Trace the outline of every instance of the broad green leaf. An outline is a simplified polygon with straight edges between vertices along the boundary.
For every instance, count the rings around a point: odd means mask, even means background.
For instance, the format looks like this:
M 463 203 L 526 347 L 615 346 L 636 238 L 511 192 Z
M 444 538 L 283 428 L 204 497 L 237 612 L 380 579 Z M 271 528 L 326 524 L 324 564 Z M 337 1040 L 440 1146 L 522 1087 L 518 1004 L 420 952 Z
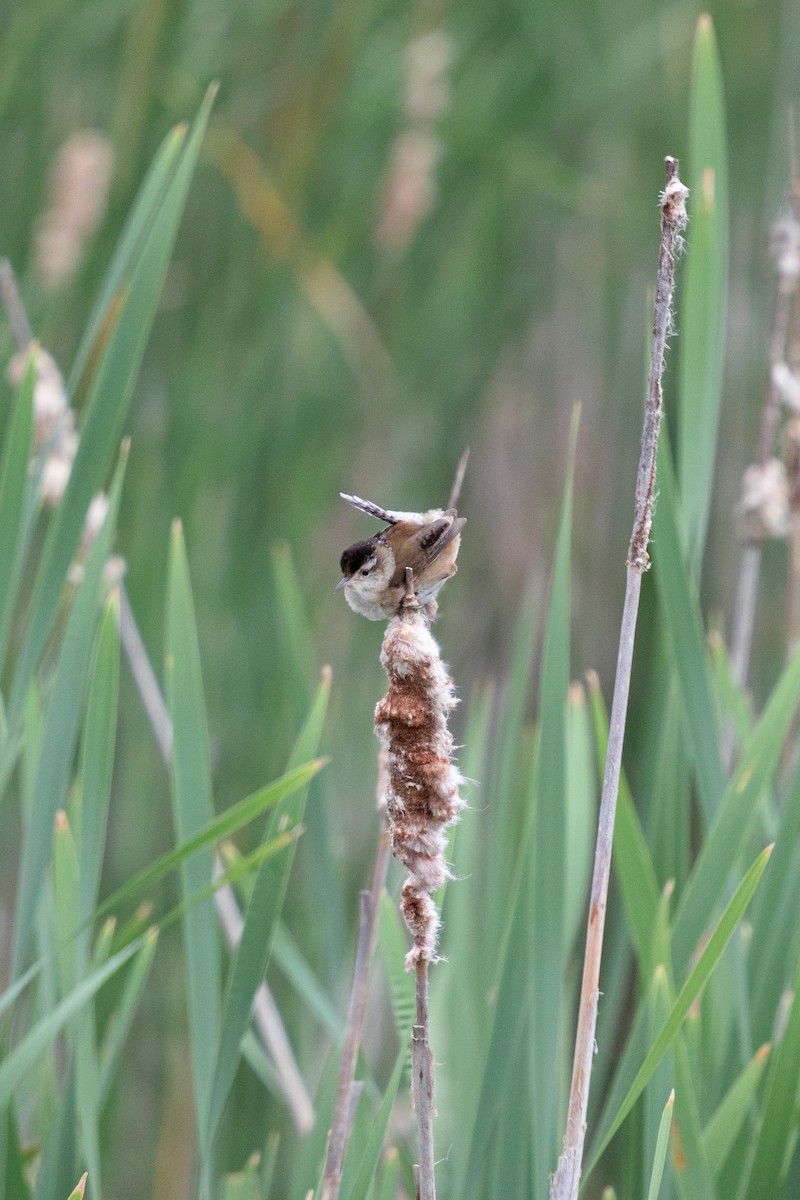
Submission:
M 277 860 L 268 859 L 259 867 L 245 914 L 241 936 L 229 974 L 207 1116 L 206 1139 L 208 1146 L 212 1143 L 239 1062 L 241 1041 L 247 1027 L 255 993 L 264 975 L 271 950 L 273 937 L 284 899 L 293 857 L 292 850 Z M 326 671 L 307 720 L 290 760 L 290 766 L 316 752 L 322 732 L 330 691 L 330 672 Z M 308 791 L 307 785 L 284 801 L 268 822 L 264 837 L 265 843 L 274 840 L 285 825 L 296 825 L 302 818 Z
M 771 1038 L 777 1005 L 782 992 L 790 987 L 800 934 L 796 915 L 800 907 L 800 865 L 796 849 L 800 843 L 800 768 L 794 775 L 776 832 L 776 846 L 771 867 L 755 902 L 747 965 L 750 983 L 752 1037 L 758 1042 Z
M 541 605 L 539 571 L 531 574 L 514 628 L 511 657 L 502 702 L 502 716 L 499 722 L 499 740 L 494 757 L 496 763 L 490 785 L 493 812 L 492 833 L 489 843 L 488 890 L 486 903 L 489 928 L 499 928 L 505 920 L 507 912 L 507 889 L 504 878 L 509 862 L 515 858 L 523 821 L 521 814 L 525 811 L 523 801 L 529 777 L 523 734 L 540 619 Z M 492 980 L 497 971 L 497 953 L 488 956 L 486 978 Z
M 612 865 L 619 884 L 629 930 L 645 975 L 651 974 L 656 964 L 649 959 L 656 911 L 659 903 L 659 891 L 655 872 L 647 845 L 633 802 L 624 772 L 621 772 L 614 832 Z M 597 747 L 598 765 L 601 772 L 604 768 L 608 737 L 608 716 L 596 677 L 591 677 L 589 684 Z
M 769 1044 L 764 1044 L 755 1054 L 732 1084 L 704 1128 L 702 1135 L 704 1152 L 713 1177 L 718 1176 L 735 1141 L 740 1135 L 748 1114 L 751 1110 L 756 1090 L 763 1073 L 771 1048 Z
M 341 1176 L 340 1195 L 348 1198 L 368 1151 L 371 1130 L 374 1124 L 372 1117 L 372 1105 L 370 1101 L 371 1081 L 356 1081 L 355 1088 L 357 1098 L 349 1133 L 349 1137 Z
M 692 754 L 705 823 L 711 823 L 724 788 L 724 775 L 720 753 L 720 739 L 705 656 L 705 644 L 699 607 L 682 546 L 675 484 L 666 431 L 662 430 L 658 448 L 657 475 L 659 494 L 653 517 L 653 561 L 663 623 L 674 660 L 685 719 L 685 732 Z
M 557 1054 L 564 1011 L 564 976 L 567 956 L 566 891 L 585 888 L 587 880 L 566 879 L 567 775 L 567 702 L 569 687 L 570 557 L 572 530 L 572 493 L 579 410 L 575 411 L 571 428 L 569 460 L 558 533 L 552 588 L 544 640 L 540 696 L 540 748 L 534 793 L 530 801 L 535 808 L 531 929 L 528 935 L 528 954 L 536 966 L 532 976 L 531 1052 L 533 1071 L 531 1092 L 534 1180 L 540 1180 L 533 1193 L 544 1200 L 550 1171 L 555 1168 L 560 1115 L 553 1088 L 557 1072 Z
M 68 1200 L 83 1200 L 86 1182 L 88 1174 L 85 1171 L 75 1188 L 70 1194 Z
M 148 979 L 157 947 L 157 936 L 148 936 L 144 941 L 129 970 L 126 974 L 121 994 L 114 1010 L 114 1020 L 108 1024 L 98 1058 L 97 1097 L 97 1109 L 102 1109 L 107 1100 L 124 1045 Z
M 221 889 L 229 885 L 236 885 L 266 860 L 279 854 L 294 844 L 303 832 L 303 826 L 296 826 L 283 831 L 273 839 L 263 842 L 250 854 L 238 857 L 227 869 L 219 873 L 215 871 L 214 878 L 164 914 L 153 924 L 162 931 L 211 898 Z M 149 918 L 149 909 L 144 905 L 144 914 L 138 913 L 120 930 L 118 941 L 123 943 L 141 935 L 143 915 Z
M 2 1119 L 3 1126 L 0 1130 L 0 1177 L 4 1182 L 4 1200 L 30 1200 L 31 1191 L 25 1176 L 23 1150 L 20 1142 L 18 1125 L 15 1107 L 12 1102 Z
M 664 1054 L 674 1040 L 690 1008 L 710 977 L 756 889 L 772 850 L 771 846 L 761 852 L 747 872 L 710 936 L 694 967 L 680 991 L 667 1021 L 646 1054 L 645 1058 L 617 1111 L 593 1152 L 591 1161 L 585 1172 L 587 1176 L 595 1166 L 600 1156 L 632 1108 Z
M 261 1200 L 260 1167 L 260 1156 L 256 1153 L 248 1161 L 242 1170 L 224 1175 L 221 1181 L 221 1192 L 222 1200 Z
M 96 366 L 98 357 L 103 349 L 102 336 L 110 333 L 119 315 L 115 308 L 124 297 L 147 235 L 158 217 L 186 141 L 188 126 L 182 122 L 171 130 L 161 144 L 145 176 L 126 221 L 85 329 L 69 375 L 68 386 L 70 396 L 85 388 L 84 372 L 88 366 Z
M 80 769 L 81 785 L 81 814 L 79 848 L 80 861 L 79 922 L 86 922 L 91 916 L 97 899 L 104 852 L 115 744 L 119 685 L 119 597 L 114 592 L 107 602 L 94 653 L 84 728 Z
M 297 993 L 306 1009 L 314 1015 L 329 1035 L 338 1040 L 341 1034 L 342 1020 L 340 1009 L 329 995 L 284 923 L 279 921 L 274 934 L 273 956 L 277 967 Z
M 705 1155 L 702 1139 L 698 1098 L 690 1065 L 690 1057 L 687 1047 L 691 1025 L 699 1025 L 698 1016 L 689 1014 L 683 1028 L 678 1031 L 674 1044 L 675 1078 L 676 1098 L 674 1120 L 678 1132 L 681 1149 L 681 1161 L 675 1165 L 673 1175 L 680 1191 L 686 1197 L 702 1196 L 710 1200 L 714 1200 L 715 1192 L 711 1171 Z
M 24 831 L 21 866 L 19 876 L 12 962 L 14 975 L 21 973 L 28 950 L 43 880 L 50 860 L 53 823 L 56 811 L 64 806 L 78 726 L 86 688 L 96 616 L 103 585 L 103 571 L 113 543 L 126 458 L 124 452 L 112 482 L 106 519 L 89 552 L 83 578 L 72 605 L 56 668 L 53 689 L 47 708 L 40 755 L 36 771 L 32 806 Z
M 96 1049 L 95 1017 L 93 1004 L 88 1004 L 78 1016 L 74 1040 L 74 1055 L 77 1119 L 80 1130 L 80 1139 L 83 1157 L 90 1171 L 97 1194 L 102 1196 L 102 1174 L 100 1140 L 100 1081 Z
M 735 738 L 736 744 L 740 746 L 746 741 L 753 726 L 754 720 L 751 697 L 743 693 L 735 678 L 727 647 L 721 635 L 713 630 L 709 633 L 708 642 L 717 707 L 723 718 L 723 727 L 726 736 Z
M 0 464 L 0 667 L 4 664 L 6 647 L 18 588 L 23 556 L 25 523 L 23 517 L 33 436 L 33 395 L 36 376 L 34 350 L 30 355 L 5 436 Z
M 401 1042 L 406 1048 L 406 1058 L 410 1069 L 410 1045 L 409 1038 L 412 1026 L 416 1018 L 416 985 L 414 975 L 405 970 L 404 962 L 408 943 L 407 935 L 395 903 L 384 888 L 380 897 L 378 920 L 378 937 L 387 978 L 395 1024 Z
M 305 1143 L 306 1151 L 302 1156 L 297 1156 L 293 1164 L 291 1186 L 281 1191 L 279 1200 L 284 1200 L 288 1196 L 293 1200 L 308 1200 L 320 1178 L 324 1167 L 328 1138 L 331 1127 L 338 1082 L 340 1054 L 335 1046 L 329 1054 L 323 1068 L 314 1098 L 314 1106 L 316 1117 L 314 1128 Z
M 280 1142 L 280 1134 L 272 1130 L 268 1135 L 266 1148 L 264 1153 L 261 1173 L 262 1179 L 262 1200 L 270 1200 L 272 1182 L 274 1177 Z
M 37 1060 L 51 1044 L 67 1023 L 125 963 L 141 950 L 152 934 L 147 934 L 131 943 L 112 957 L 99 969 L 85 979 L 51 1011 L 41 1018 L 6 1056 L 0 1065 L 0 1108 L 5 1108 L 11 1101 L 14 1091 L 31 1070 Z
M 385 1154 L 379 1188 L 375 1194 L 375 1200 L 395 1200 L 401 1193 L 401 1166 L 398 1152 L 395 1147 L 389 1147 Z
M 63 996 L 75 987 L 77 978 L 74 948 L 68 941 L 69 933 L 77 926 L 79 873 L 78 857 L 74 839 L 66 814 L 62 809 L 56 813 L 53 843 L 53 874 L 54 908 L 53 917 L 59 961 L 60 991 Z
M 674 1092 L 672 1092 L 665 1104 L 659 1127 L 651 1176 L 648 1188 L 648 1195 L 647 1200 L 658 1200 L 669 1143 L 670 1128 L 674 1101 Z
M 761 1120 L 746 1191 L 746 1200 L 769 1200 L 782 1195 L 785 1183 L 785 1173 L 788 1167 L 787 1148 L 797 1141 L 797 1096 L 800 1073 L 800 965 L 798 965 L 794 985 L 794 996 L 790 1015 L 784 1034 L 770 1056 L 763 1103 L 761 1107 Z
M 282 1089 L 277 1070 L 267 1056 L 263 1044 L 251 1026 L 246 1032 L 242 1040 L 240 1049 L 243 1060 L 247 1062 L 253 1072 L 263 1085 L 266 1090 L 276 1097 L 280 1097 Z
M 516 858 L 506 865 L 507 894 L 507 914 L 501 932 L 497 982 L 492 988 L 491 1003 L 486 1006 L 484 1039 L 477 1052 L 480 1056 L 477 1072 L 479 1089 L 472 1101 L 469 1118 L 462 1132 L 463 1157 L 456 1162 L 456 1182 L 453 1195 L 464 1199 L 481 1193 L 488 1171 L 487 1153 L 496 1134 L 498 1120 L 505 1109 L 510 1086 L 517 1092 L 524 1062 L 524 1034 L 530 1001 L 530 973 L 535 969 L 534 956 L 529 947 L 530 859 L 531 833 L 519 841 Z M 518 1095 L 517 1102 L 510 1111 L 519 1119 L 517 1138 L 523 1147 L 530 1139 L 529 1120 Z
M 348 1193 L 347 1200 L 368 1200 L 371 1188 L 374 1183 L 386 1130 L 403 1074 L 406 1058 L 406 1048 L 403 1044 L 397 1057 L 393 1071 L 369 1136 L 362 1158 L 358 1174 L 352 1188 Z
M 186 554 L 180 522 L 173 523 L 170 547 L 166 625 L 166 693 L 173 734 L 171 781 L 173 816 L 178 842 L 185 842 L 206 828 L 214 817 L 208 736 L 196 624 Z M 183 919 L 187 1000 L 189 1017 L 194 1095 L 201 1159 L 207 1163 L 206 1119 L 211 1093 L 219 1029 L 221 977 L 217 923 L 212 897 L 185 910 Z M 193 895 L 212 883 L 213 853 L 210 847 L 182 860 L 180 867 L 182 901 L 185 906 Z
M 652 752 L 651 768 L 642 784 L 642 795 L 647 797 L 645 837 L 657 879 L 673 879 L 680 889 L 685 883 L 691 862 L 694 809 L 692 767 L 683 732 L 684 717 L 676 673 L 664 663 L 661 677 L 666 685 L 660 697 L 661 705 L 652 711 L 652 718 L 658 732 L 645 753 Z M 666 642 L 665 636 L 658 636 L 659 646 Z
M 288 771 L 277 780 L 231 806 L 201 829 L 164 854 L 125 883 L 95 909 L 93 918 L 101 917 L 135 899 L 140 898 L 159 881 L 193 856 L 216 845 L 220 840 L 229 837 L 264 813 L 267 809 L 280 803 L 305 786 L 330 760 L 320 757 Z
M 533 1135 L 544 1158 L 536 1169 L 544 1189 L 554 1150 L 559 1113 L 553 1101 L 553 1084 L 561 1010 L 565 948 L 563 914 L 564 875 L 565 733 L 568 680 L 568 603 L 571 472 L 563 501 L 541 686 L 542 736 L 554 739 L 542 768 L 535 767 L 522 827 L 502 866 L 497 890 L 502 892 L 504 907 L 487 927 L 503 931 L 498 939 L 497 976 L 485 1017 L 485 1034 L 480 1050 L 480 1087 L 463 1132 L 465 1149 L 454 1191 L 456 1196 L 474 1195 L 481 1190 L 488 1170 L 487 1153 L 501 1118 L 505 1118 L 502 1135 L 517 1164 L 530 1158 L 530 1142 Z M 550 1038 L 550 1045 L 534 1068 L 543 1090 L 538 1101 L 541 1106 L 549 1100 L 550 1112 L 541 1129 L 531 1132 L 531 1117 L 521 1102 L 510 1109 L 504 1104 L 510 1089 L 521 1088 L 528 1069 L 527 1030 L 529 1020 L 536 1045 Z M 555 842 L 548 848 L 554 861 L 542 868 L 534 907 L 532 871 L 537 873 L 547 853 L 545 838 L 552 833 Z M 559 871 L 554 893 L 546 894 L 545 881 L 551 879 Z M 531 908 L 538 914 L 531 934 Z M 521 690 L 517 702 L 524 703 Z
M 10 722 L 13 729 L 19 720 L 30 680 L 35 673 L 52 626 L 67 571 L 79 545 L 87 510 L 93 496 L 101 489 L 118 444 L 128 406 L 154 318 L 159 296 L 213 100 L 213 92 L 208 93 L 173 170 L 162 200 L 127 274 L 120 299 L 121 306 L 87 396 L 78 449 L 65 493 L 48 529 L 34 588 L 24 638 L 17 663 L 9 704 Z
M 736 773 L 729 783 L 679 903 L 673 929 L 673 960 L 676 972 L 683 971 L 722 897 L 731 871 L 744 850 L 757 818 L 759 797 L 775 771 L 783 742 L 800 698 L 800 650 L 798 650 L 780 678 L 763 713 L 743 750 Z
M 662 1102 L 665 1094 L 669 1095 L 675 1084 L 675 1072 L 672 1051 L 667 1051 L 644 1091 L 641 1148 L 644 1177 L 658 1159 L 658 1150 L 664 1110 Z M 652 983 L 644 1003 L 646 1014 L 646 1032 L 648 1045 L 652 1043 L 668 1017 L 675 996 L 671 997 L 666 968 L 662 960 L 652 972 Z
M 711 499 L 722 379 L 727 290 L 728 238 L 728 190 L 726 140 L 722 75 L 711 18 L 705 14 L 698 19 L 694 49 L 690 103 L 689 189 L 691 218 L 687 230 L 688 245 L 685 286 L 681 302 L 679 375 L 678 454 L 681 505 L 686 523 L 686 534 L 694 576 L 699 576 Z
M 105 843 L 116 735 L 119 681 L 119 596 L 116 590 L 107 601 L 93 656 L 80 763 L 81 800 L 79 846 L 80 876 L 76 922 L 80 926 L 91 920 L 99 889 Z M 77 1110 L 83 1155 L 93 1182 L 93 1193 L 102 1196 L 103 1186 L 100 1134 L 102 1079 L 98 1058 L 94 1005 L 88 1005 L 77 1018 L 74 1058 Z M 152 956 L 146 945 L 125 977 L 121 1007 L 131 985 L 147 967 Z M 78 978 L 83 976 L 88 958 L 89 934 L 87 928 L 78 938 L 75 946 Z M 130 1022 L 119 1028 L 119 1009 L 111 1023 L 117 1036 L 126 1036 Z M 108 951 L 100 938 L 96 950 L 102 961 Z
M 55 1196 L 61 1196 L 66 1189 L 63 1183 L 64 1179 L 74 1179 L 79 1169 L 77 1139 L 76 1094 L 73 1069 L 68 1068 L 65 1079 L 60 1090 L 59 1100 L 40 1157 L 34 1190 L 34 1200 L 51 1200 Z
M 492 688 L 475 692 L 470 702 L 460 767 L 470 782 L 462 790 L 468 805 L 450 843 L 448 857 L 452 860 L 454 879 L 440 894 L 442 913 L 442 952 L 449 964 L 432 989 L 430 1007 L 431 1027 L 436 1033 L 436 1054 L 448 1062 L 447 1074 L 438 1084 L 442 1098 L 441 1109 L 451 1130 L 465 1130 L 474 1114 L 474 1099 L 480 1088 L 485 1033 L 486 993 L 493 982 L 488 955 L 475 955 L 476 912 L 483 916 L 483 894 L 480 882 L 484 873 L 487 832 L 490 822 L 487 777 L 494 695 Z M 451 1019 L 455 1010 L 461 1014 L 457 1024 Z M 410 995 L 410 1013 L 414 1012 L 414 996 Z M 396 962 L 395 969 L 402 971 L 402 962 Z
M 289 546 L 283 542 L 272 546 L 271 562 L 285 641 L 285 654 L 289 666 L 284 676 L 287 686 L 291 688 L 298 713 L 298 723 L 312 695 L 314 677 L 316 673 L 313 650 L 313 636 L 305 615 L 305 602 L 296 574 Z
M 591 713 L 588 711 L 584 689 L 579 685 L 572 685 L 569 690 L 567 711 L 566 780 L 565 875 L 570 884 L 565 890 L 565 945 L 570 947 L 586 922 L 586 904 L 589 891 L 597 823 L 598 773 L 595 768 L 595 744 L 592 727 Z

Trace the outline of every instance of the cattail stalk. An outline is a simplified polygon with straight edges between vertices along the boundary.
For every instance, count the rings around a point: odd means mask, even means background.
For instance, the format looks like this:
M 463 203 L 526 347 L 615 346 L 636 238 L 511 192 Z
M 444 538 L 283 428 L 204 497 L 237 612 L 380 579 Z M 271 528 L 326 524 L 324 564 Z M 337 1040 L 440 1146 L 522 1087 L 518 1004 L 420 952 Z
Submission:
M 452 761 L 453 743 L 447 720 L 456 702 L 453 686 L 442 661 L 425 613 L 419 608 L 413 588 L 413 574 L 409 569 L 406 582 L 406 597 L 397 615 L 390 620 L 383 641 L 381 661 L 388 675 L 388 693 L 378 704 L 375 715 L 376 731 L 386 752 L 387 777 L 386 800 L 392 851 L 410 872 L 402 888 L 401 910 L 414 942 L 406 958 L 406 969 L 416 971 L 416 1022 L 412 1035 L 413 1097 L 419 1132 L 419 1164 L 416 1172 L 418 1200 L 435 1200 L 433 1121 L 435 1114 L 434 1066 L 428 1038 L 428 964 L 437 960 L 439 913 L 431 895 L 452 877 L 445 859 L 447 827 L 458 820 L 463 803 L 458 792 L 463 779 Z
M 635 503 L 635 516 L 627 563 L 627 581 L 598 826 L 572 1078 L 563 1151 L 551 1181 L 550 1200 L 576 1200 L 580 1182 L 599 993 L 599 979 L 615 816 L 642 573 L 649 568 L 648 544 L 651 527 L 655 485 L 657 444 L 662 414 L 662 381 L 667 337 L 671 331 L 671 310 L 676 255 L 682 243 L 680 233 L 686 221 L 685 203 L 689 193 L 678 177 L 679 160 L 666 158 L 666 186 L 661 198 L 661 237 L 656 283 L 652 350 Z

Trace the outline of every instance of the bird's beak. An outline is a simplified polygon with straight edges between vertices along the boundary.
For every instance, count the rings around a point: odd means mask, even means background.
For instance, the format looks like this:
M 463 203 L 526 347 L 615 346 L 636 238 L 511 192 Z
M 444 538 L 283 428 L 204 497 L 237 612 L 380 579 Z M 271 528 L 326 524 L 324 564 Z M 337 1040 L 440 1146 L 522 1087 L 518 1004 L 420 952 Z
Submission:
M 344 576 L 342 578 L 336 586 L 334 590 L 337 591 L 344 587 L 349 581 L 348 577 Z

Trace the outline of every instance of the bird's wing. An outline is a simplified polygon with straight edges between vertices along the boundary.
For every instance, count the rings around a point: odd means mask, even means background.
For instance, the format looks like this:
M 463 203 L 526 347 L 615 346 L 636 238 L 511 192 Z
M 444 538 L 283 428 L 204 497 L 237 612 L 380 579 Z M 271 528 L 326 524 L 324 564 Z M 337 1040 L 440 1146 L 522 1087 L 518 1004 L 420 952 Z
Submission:
M 419 543 L 421 549 L 428 552 L 425 559 L 426 566 L 433 562 L 439 555 L 460 533 L 466 523 L 466 518 L 460 518 L 449 512 L 425 526 L 414 536 Z

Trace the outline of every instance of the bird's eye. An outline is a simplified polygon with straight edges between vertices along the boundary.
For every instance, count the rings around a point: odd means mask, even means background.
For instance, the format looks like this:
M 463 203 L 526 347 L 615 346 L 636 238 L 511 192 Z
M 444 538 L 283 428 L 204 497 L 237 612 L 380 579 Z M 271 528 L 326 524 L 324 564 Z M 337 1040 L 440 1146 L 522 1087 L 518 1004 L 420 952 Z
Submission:
M 370 573 L 370 568 L 363 568 L 361 571 L 361 575 L 365 577 L 369 575 Z

